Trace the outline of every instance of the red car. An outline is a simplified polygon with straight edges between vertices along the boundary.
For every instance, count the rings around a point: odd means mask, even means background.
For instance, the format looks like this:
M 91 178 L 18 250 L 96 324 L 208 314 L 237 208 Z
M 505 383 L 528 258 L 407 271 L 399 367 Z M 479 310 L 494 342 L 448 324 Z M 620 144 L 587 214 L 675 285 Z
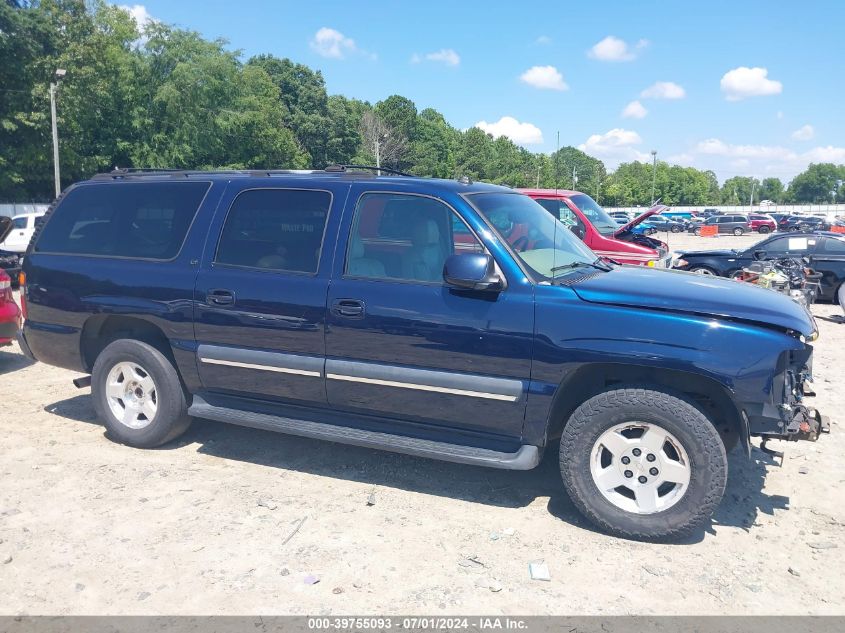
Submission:
M 651 237 L 635 233 L 633 229 L 649 217 L 658 213 L 666 207 L 656 207 L 645 212 L 627 224 L 621 225 L 609 216 L 607 212 L 588 195 L 578 191 L 545 189 L 519 189 L 533 199 L 568 226 L 586 245 L 598 255 L 625 264 L 633 264 L 657 267 L 668 267 L 670 258 L 667 244 Z
M 15 339 L 17 331 L 20 326 L 20 311 L 13 297 L 10 278 L 3 269 L 0 269 L 0 346 L 4 346 L 9 344 Z M 0 243 L 4 240 L 13 227 L 11 220 L 5 217 L 0 217 Z
M 749 223 L 752 231 L 756 231 L 762 234 L 767 234 L 776 230 L 777 228 L 777 223 L 771 216 L 764 214 L 749 214 Z

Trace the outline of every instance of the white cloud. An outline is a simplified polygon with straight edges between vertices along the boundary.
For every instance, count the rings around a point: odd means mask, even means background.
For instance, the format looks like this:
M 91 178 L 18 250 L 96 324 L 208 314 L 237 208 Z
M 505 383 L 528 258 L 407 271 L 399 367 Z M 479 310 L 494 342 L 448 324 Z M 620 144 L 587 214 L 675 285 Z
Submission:
M 783 111 L 779 111 L 776 113 L 776 117 L 778 120 L 782 120 L 784 117 L 784 115 Z
M 782 93 L 782 83 L 768 78 L 768 69 L 757 67 L 752 68 L 744 67 L 739 67 L 725 73 L 720 82 L 722 92 L 726 94 L 726 99 L 730 101 L 737 101 L 748 97 L 773 95 Z
M 736 171 L 726 172 L 725 164 L 745 175 L 754 175 L 759 177 L 774 176 L 788 180 L 798 173 L 806 169 L 810 163 L 831 162 L 839 164 L 845 162 L 845 147 L 825 146 L 818 146 L 803 152 L 796 152 L 785 147 L 773 145 L 754 145 L 732 144 L 716 138 L 711 138 L 699 142 L 690 149 L 690 153 L 694 158 L 695 165 L 703 169 L 712 169 L 723 177 L 735 175 Z
M 791 134 L 791 138 L 795 140 L 804 141 L 810 140 L 815 136 L 815 131 L 812 125 L 807 124 L 796 130 Z
M 631 118 L 642 119 L 648 114 L 648 110 L 644 107 L 640 101 L 634 100 L 626 105 L 626 106 L 622 112 L 622 118 Z
M 315 34 L 310 43 L 310 47 L 318 54 L 326 58 L 343 59 L 349 54 L 356 53 L 358 49 L 354 40 L 345 36 L 340 32 L 334 29 L 326 27 L 321 27 Z
M 411 56 L 411 63 L 419 63 L 423 61 L 429 61 L 442 63 L 448 66 L 458 66 L 460 63 L 460 56 L 452 49 L 441 49 L 441 50 L 421 55 L 416 53 Z
M 658 81 L 642 91 L 640 95 L 642 98 L 665 99 L 675 100 L 684 98 L 686 94 L 683 87 L 673 82 Z
M 480 121 L 473 126 L 497 138 L 502 136 L 506 136 L 515 143 L 522 145 L 539 144 L 543 143 L 543 138 L 541 130 L 533 124 L 526 122 L 520 122 L 515 118 L 508 116 L 504 116 L 496 122 L 490 123 L 484 121 Z
M 640 39 L 633 47 L 629 46 L 627 42 L 614 36 L 609 35 L 594 45 L 588 52 L 589 57 L 602 61 L 616 62 L 625 61 L 631 61 L 635 59 L 637 55 L 637 51 L 644 48 L 649 44 L 648 40 Z
M 539 89 L 547 89 L 561 91 L 567 90 L 568 86 L 565 82 L 562 75 L 554 66 L 549 65 L 547 66 L 535 66 L 528 69 L 520 76 L 520 80 L 525 83 Z
M 552 39 L 549 36 L 545 35 L 540 35 L 535 41 L 536 44 L 541 45 L 548 45 L 552 43 Z
M 134 46 L 141 46 L 145 44 L 149 38 L 144 35 L 147 27 L 158 22 L 158 20 L 153 18 L 145 6 L 138 4 L 133 5 L 118 5 L 118 8 L 129 13 L 134 20 L 141 36 L 134 44 Z
M 604 134 L 593 134 L 582 144 L 577 147 L 582 151 L 603 160 L 612 168 L 623 162 L 635 161 L 648 162 L 650 158 L 649 154 L 642 152 L 635 147 L 643 142 L 638 132 L 617 128 L 610 130 Z

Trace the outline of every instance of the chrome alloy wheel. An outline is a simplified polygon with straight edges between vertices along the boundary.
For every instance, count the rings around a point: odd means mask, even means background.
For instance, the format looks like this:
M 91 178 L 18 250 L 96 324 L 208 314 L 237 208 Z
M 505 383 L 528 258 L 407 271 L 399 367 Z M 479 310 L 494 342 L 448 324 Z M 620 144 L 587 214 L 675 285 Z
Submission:
M 107 402 L 112 413 L 119 422 L 131 429 L 143 429 L 153 422 L 157 409 L 157 392 L 155 383 L 149 373 L 136 363 L 132 362 L 120 362 L 113 367 L 107 376 L 106 391 Z
M 683 497 L 688 487 L 691 474 L 690 460 L 683 446 L 672 434 L 655 424 L 643 422 L 628 422 L 617 425 L 603 433 L 593 445 L 590 464 L 592 479 L 603 496 L 619 509 L 637 514 L 652 514 L 669 509 Z

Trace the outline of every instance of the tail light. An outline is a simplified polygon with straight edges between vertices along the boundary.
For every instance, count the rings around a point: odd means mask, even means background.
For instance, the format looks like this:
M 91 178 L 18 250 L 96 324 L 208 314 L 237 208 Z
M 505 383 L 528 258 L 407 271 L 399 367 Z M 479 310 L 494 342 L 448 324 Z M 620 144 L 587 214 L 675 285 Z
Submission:
M 26 275 L 23 271 L 19 275 L 19 290 L 21 313 L 22 316 L 25 320 L 27 317 L 26 289 Z
M 11 288 L 11 282 L 7 275 L 3 275 L 3 277 L 0 277 L 0 303 L 10 302 L 13 300 Z

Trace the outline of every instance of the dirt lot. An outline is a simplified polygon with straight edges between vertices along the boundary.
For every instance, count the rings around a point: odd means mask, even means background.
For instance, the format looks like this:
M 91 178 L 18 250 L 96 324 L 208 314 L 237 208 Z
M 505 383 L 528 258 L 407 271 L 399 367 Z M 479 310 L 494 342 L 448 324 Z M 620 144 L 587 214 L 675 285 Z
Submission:
M 0 350 L 0 614 L 61 614 L 344 613 L 661 614 L 845 614 L 845 491 L 845 436 L 840 425 L 818 443 L 788 444 L 782 468 L 755 448 L 751 462 L 735 451 L 727 493 L 711 527 L 682 544 L 656 545 L 628 542 L 597 533 L 579 516 L 561 488 L 554 450 L 534 472 L 504 472 L 441 463 L 197 420 L 180 442 L 158 450 L 140 451 L 110 443 L 95 420 L 88 392 L 72 386 L 73 373 L 26 361 L 15 346 Z M 845 326 L 830 319 L 839 307 L 815 306 L 822 334 L 816 346 L 816 406 L 837 420 L 845 409 Z M 673 235 L 672 248 L 748 245 L 758 238 L 702 238 Z M 529 579 L 528 563 L 542 558 L 550 568 L 550 583 Z

